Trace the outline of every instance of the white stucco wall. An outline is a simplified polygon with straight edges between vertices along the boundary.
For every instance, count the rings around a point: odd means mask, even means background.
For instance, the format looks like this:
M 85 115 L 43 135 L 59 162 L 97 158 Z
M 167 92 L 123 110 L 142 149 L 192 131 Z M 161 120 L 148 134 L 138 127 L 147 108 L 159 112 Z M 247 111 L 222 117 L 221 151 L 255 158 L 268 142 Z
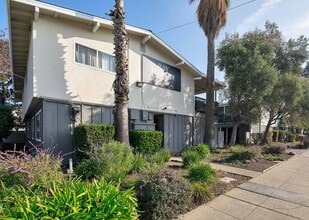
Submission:
M 84 26 L 68 21 L 40 15 L 39 20 L 34 22 L 33 27 L 33 74 L 34 88 L 33 92 L 35 97 L 39 97 L 63 100 L 78 101 L 90 104 L 95 104 L 112 106 L 114 101 L 112 86 L 114 80 L 115 74 L 87 66 L 75 63 L 74 58 L 74 54 L 75 42 L 83 45 L 112 55 L 114 47 L 112 31 L 101 28 L 96 32 L 92 34 L 91 26 Z M 130 90 L 129 99 L 129 108 L 142 109 L 159 112 L 175 113 L 185 115 L 194 115 L 194 86 L 193 73 L 190 73 L 186 70 L 181 69 L 181 92 L 166 89 L 149 85 L 144 85 L 143 88 L 136 87 L 135 82 L 141 80 L 141 54 L 140 47 L 141 37 L 130 36 L 129 49 L 129 84 Z M 175 59 L 164 54 L 154 46 L 146 44 L 146 54 L 154 58 L 170 65 L 174 65 Z

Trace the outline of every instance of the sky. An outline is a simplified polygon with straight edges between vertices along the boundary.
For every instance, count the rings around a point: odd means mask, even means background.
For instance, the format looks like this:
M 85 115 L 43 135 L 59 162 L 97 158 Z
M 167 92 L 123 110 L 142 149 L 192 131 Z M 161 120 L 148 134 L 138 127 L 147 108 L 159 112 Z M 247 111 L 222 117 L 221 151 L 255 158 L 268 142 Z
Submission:
M 206 73 L 207 63 L 207 39 L 198 24 L 196 17 L 196 11 L 199 0 L 189 6 L 188 0 L 125 0 L 126 23 L 131 25 L 150 30 L 187 60 L 203 72 Z M 301 35 L 309 37 L 309 0 L 230 0 L 230 8 L 227 15 L 227 23 L 216 40 L 217 47 L 227 34 L 236 33 L 242 34 L 257 28 L 263 29 L 266 21 L 276 22 L 285 39 L 297 38 Z M 106 14 L 113 8 L 114 0 L 44 0 L 45 2 L 101 17 L 105 18 L 109 18 Z M 0 30 L 7 28 L 6 7 L 6 0 L 0 0 Z M 216 70 L 216 78 L 224 82 L 224 73 Z

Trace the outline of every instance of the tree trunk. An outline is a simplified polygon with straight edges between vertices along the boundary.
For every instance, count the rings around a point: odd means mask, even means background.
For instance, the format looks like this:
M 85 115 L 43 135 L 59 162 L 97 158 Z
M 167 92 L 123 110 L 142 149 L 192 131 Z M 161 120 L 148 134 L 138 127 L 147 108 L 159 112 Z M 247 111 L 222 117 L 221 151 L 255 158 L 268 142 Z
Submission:
M 128 78 L 127 73 L 128 67 L 126 55 L 127 41 L 128 43 L 127 34 L 125 28 L 124 10 L 123 6 L 124 4 L 124 0 L 115 0 L 115 8 L 112 14 L 114 30 L 115 57 L 115 62 L 116 78 L 114 82 L 113 87 L 115 95 L 115 114 L 114 121 L 116 134 L 115 135 L 115 139 L 118 141 L 129 144 L 129 139 L 128 116 L 128 96 L 129 92 L 128 83 Z
M 215 147 L 214 128 L 214 86 L 213 88 L 214 80 L 214 69 L 215 55 L 215 51 L 214 38 L 208 37 L 208 55 L 207 72 L 207 76 L 206 89 L 207 95 L 205 111 L 205 137 L 206 143 L 210 148 L 214 148 Z
M 264 132 L 263 136 L 262 145 L 269 144 L 268 139 L 268 135 L 271 124 L 271 119 L 269 119 Z
M 233 128 L 230 141 L 229 144 L 229 146 L 231 146 L 235 145 L 236 141 L 237 133 L 237 131 L 239 124 L 238 122 L 234 122 L 233 127 Z

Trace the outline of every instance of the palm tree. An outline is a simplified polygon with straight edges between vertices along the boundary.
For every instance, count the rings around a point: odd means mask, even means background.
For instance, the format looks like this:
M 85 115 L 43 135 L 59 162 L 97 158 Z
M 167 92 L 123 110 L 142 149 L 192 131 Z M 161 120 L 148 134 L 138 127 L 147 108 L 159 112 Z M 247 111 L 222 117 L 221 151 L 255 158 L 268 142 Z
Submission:
M 225 26 L 226 22 L 227 13 L 227 9 L 229 5 L 229 0 L 200 0 L 198 5 L 197 12 L 198 21 L 200 26 L 203 30 L 207 38 L 208 42 L 208 48 L 207 71 L 207 77 L 206 88 L 207 98 L 205 110 L 207 117 L 205 117 L 205 137 L 206 142 L 211 148 L 215 148 L 214 137 L 214 81 L 215 57 L 215 39 L 219 34 L 221 28 Z M 189 4 L 192 4 L 196 0 L 189 0 Z
M 114 11 L 111 11 L 110 16 L 112 17 L 114 29 L 115 61 L 115 65 L 116 77 L 113 86 L 115 97 L 115 114 L 114 121 L 116 133 L 114 138 L 118 141 L 129 144 L 128 114 L 128 96 L 129 92 L 128 81 L 128 74 L 127 76 L 128 65 L 126 56 L 126 52 L 128 40 L 127 34 L 125 28 L 124 5 L 124 0 L 115 0 Z

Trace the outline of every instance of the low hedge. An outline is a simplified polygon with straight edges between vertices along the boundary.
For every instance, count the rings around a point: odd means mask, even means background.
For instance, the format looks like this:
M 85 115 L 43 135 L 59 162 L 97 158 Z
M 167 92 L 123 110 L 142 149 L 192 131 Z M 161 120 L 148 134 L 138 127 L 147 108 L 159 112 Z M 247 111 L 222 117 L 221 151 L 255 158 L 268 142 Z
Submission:
M 288 140 L 288 142 L 295 142 L 296 138 L 296 135 L 294 134 L 288 134 L 287 138 Z
M 89 152 L 91 150 L 91 146 L 95 144 L 96 145 L 102 145 L 111 141 L 114 137 L 115 133 L 115 129 L 113 125 L 105 124 L 80 124 L 74 128 L 73 137 L 73 141 L 74 145 L 83 151 Z
M 131 146 L 133 147 L 135 151 L 141 153 L 145 154 L 149 154 L 154 153 L 160 150 L 162 146 L 163 135 L 162 132 L 158 131 L 146 130 L 133 130 L 129 132 L 129 137 Z

